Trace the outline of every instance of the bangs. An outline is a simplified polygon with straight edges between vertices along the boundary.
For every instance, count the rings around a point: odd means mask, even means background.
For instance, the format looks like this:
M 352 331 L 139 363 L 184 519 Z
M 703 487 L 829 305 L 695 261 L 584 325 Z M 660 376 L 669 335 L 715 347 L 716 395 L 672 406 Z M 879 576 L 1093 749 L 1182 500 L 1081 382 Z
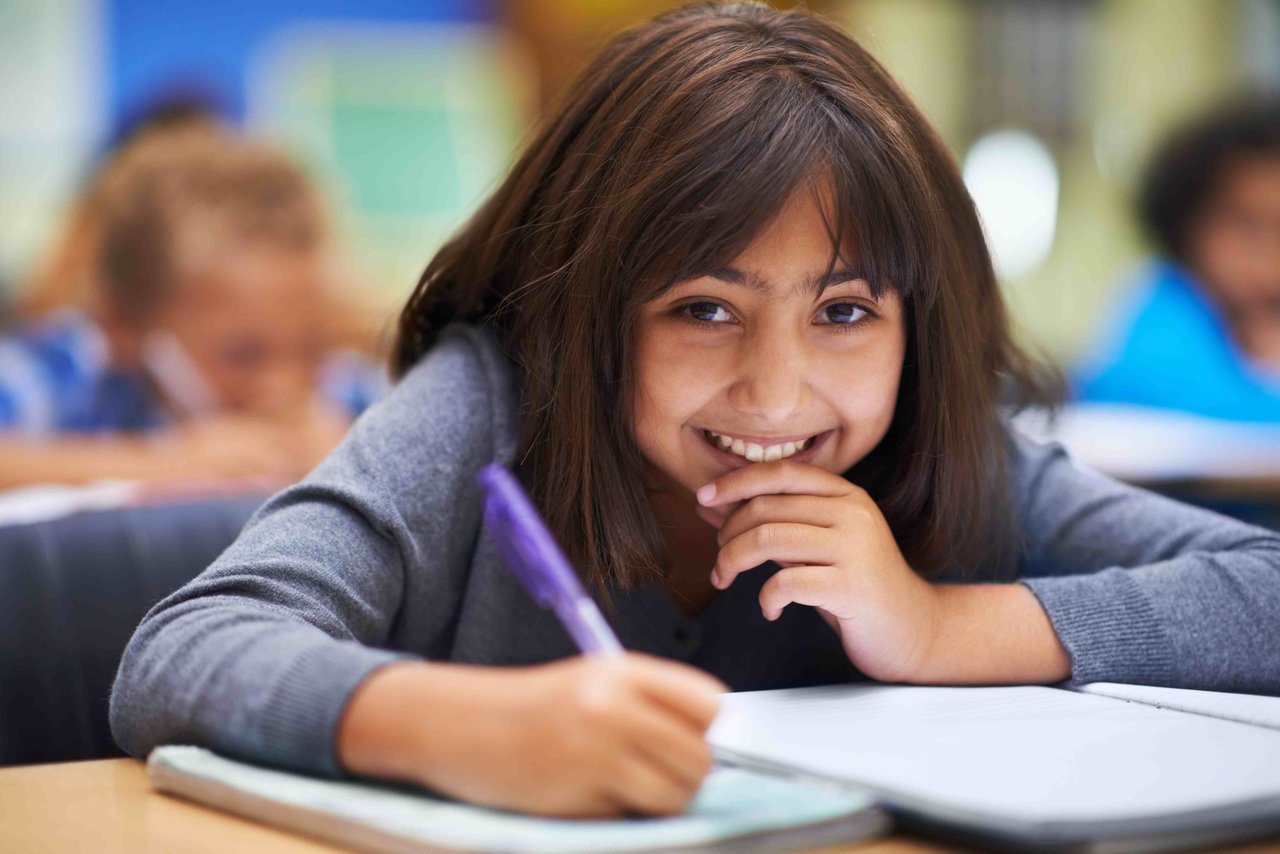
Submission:
M 778 215 L 795 192 L 813 192 L 826 223 L 832 249 L 827 274 L 844 262 L 867 280 L 876 299 L 888 288 L 904 298 L 916 291 L 928 247 L 912 211 L 929 202 L 912 191 L 926 186 L 910 147 L 897 140 L 897 123 L 882 113 L 863 112 L 784 65 L 724 80 L 719 86 L 691 88 L 689 101 L 670 113 L 669 127 L 640 128 L 636 133 L 653 140 L 669 140 L 640 156 L 656 170 L 634 184 L 619 205 L 642 214 L 627 243 L 633 249 L 620 263 L 640 279 L 635 302 L 649 301 L 679 282 L 730 264 Z

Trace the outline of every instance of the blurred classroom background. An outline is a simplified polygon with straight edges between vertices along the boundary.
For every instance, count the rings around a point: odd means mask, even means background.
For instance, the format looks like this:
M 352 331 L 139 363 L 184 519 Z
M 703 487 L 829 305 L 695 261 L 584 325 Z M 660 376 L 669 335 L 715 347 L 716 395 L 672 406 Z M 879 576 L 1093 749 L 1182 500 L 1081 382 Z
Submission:
M 393 317 L 429 257 L 499 179 L 533 122 L 599 46 L 617 29 L 678 4 L 665 0 L 0 0 L 0 320 L 11 333 L 84 301 L 85 248 L 78 242 L 77 206 L 118 144 L 157 114 L 198 108 L 291 154 L 320 192 L 328 214 L 340 334 L 326 343 L 360 351 L 375 365 Z M 1162 137 L 1181 121 L 1244 92 L 1273 97 L 1280 88 L 1280 0 L 808 0 L 809 7 L 847 24 L 916 97 L 965 167 L 1021 337 L 1065 369 L 1087 358 L 1122 291 L 1152 253 L 1133 212 L 1143 167 Z M 61 458 L 45 425 L 5 432 L 6 383 L 25 384 L 30 397 L 49 403 L 103 346 L 67 350 L 60 338 L 23 349 L 0 337 L 0 423 L 0 695 L 0 765 L 120 756 L 107 726 L 106 700 L 123 646 L 147 608 L 209 565 L 279 481 L 298 477 L 338 439 L 347 422 L 331 418 L 281 424 L 259 411 L 226 419 L 190 386 L 201 372 L 177 357 L 149 378 L 169 387 L 163 410 L 171 443 L 73 439 Z M 1058 421 L 1025 425 L 1064 439 L 1074 453 L 1112 474 L 1269 524 L 1280 521 L 1280 425 L 1071 406 Z M 277 157 L 237 150 L 217 157 L 268 169 L 306 220 L 307 192 Z M 247 324 L 258 309 L 229 310 L 207 301 L 180 332 L 189 342 L 211 337 L 203 323 Z M 111 426 L 113 376 L 78 376 L 103 408 L 79 422 Z M 301 291 L 262 310 L 297 327 L 315 300 Z M 242 368 L 260 355 L 232 351 L 229 388 L 256 383 Z M 214 425 L 196 431 L 170 411 L 177 402 Z M 315 371 L 314 345 L 295 335 L 288 345 Z M 1177 341 L 1165 358 L 1176 375 L 1190 360 Z M 81 320 L 65 326 L 90 344 L 103 339 Z M 156 491 L 130 479 L 140 472 L 170 481 Z M 225 490 L 208 484 L 209 474 L 238 475 Z M 1268 251 L 1280 248 L 1280 225 L 1270 224 Z M 313 381 L 292 367 L 293 387 Z M 243 476 L 270 469 L 266 480 Z
M 0 292 L 11 304 L 33 272 L 95 157 L 128 127 L 168 98 L 200 99 L 249 131 L 278 140 L 301 159 L 329 196 L 340 237 L 369 305 L 388 312 L 409 291 L 426 259 L 500 176 L 531 122 L 604 39 L 618 28 L 678 3 L 653 0 L 305 0 L 198 2 L 180 0 L 0 0 Z M 1174 123 L 1245 87 L 1272 93 L 1280 87 L 1280 5 L 1272 0 L 810 0 L 809 7 L 841 20 L 907 85 L 964 164 L 983 211 L 1013 310 L 1026 336 L 1064 363 L 1084 347 L 1120 277 L 1147 253 L 1130 209 L 1134 182 L 1153 145 Z
M 349 339 L 373 355 L 385 344 L 388 324 L 426 261 L 498 180 L 532 123 L 602 42 L 618 29 L 678 3 L 659 0 L 257 0 L 202 3 L 180 0 L 0 0 L 0 314 L 15 322 L 49 304 L 49 250 L 95 162 L 141 121 L 163 105 L 199 103 L 251 136 L 271 140 L 292 154 L 323 192 L 344 270 L 342 296 L 353 312 Z M 1022 338 L 1064 368 L 1083 359 L 1126 281 L 1152 252 L 1133 213 L 1135 188 L 1154 146 L 1179 122 L 1243 92 L 1270 97 L 1280 91 L 1280 3 L 1275 0 L 809 0 L 808 7 L 845 23 L 916 96 L 960 160 L 988 232 L 1001 281 Z M 1176 427 L 1155 451 L 1140 438 L 1158 427 L 1122 419 L 1097 451 L 1108 467 L 1137 481 L 1205 479 L 1203 438 Z M 1274 433 L 1254 431 L 1227 445 L 1248 450 L 1215 469 L 1270 495 L 1280 483 L 1280 456 Z M 1094 421 L 1071 428 L 1091 442 L 1101 431 Z

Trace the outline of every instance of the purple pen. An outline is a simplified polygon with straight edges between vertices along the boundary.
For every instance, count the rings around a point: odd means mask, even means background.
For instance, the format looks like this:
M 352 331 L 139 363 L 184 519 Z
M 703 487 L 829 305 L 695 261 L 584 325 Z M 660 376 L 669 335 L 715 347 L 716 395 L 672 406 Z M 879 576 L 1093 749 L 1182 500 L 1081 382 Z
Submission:
M 494 539 L 505 562 L 538 604 L 553 610 L 581 650 L 587 653 L 618 653 L 624 650 L 593 600 L 587 595 L 578 578 L 521 486 L 512 474 L 500 464 L 494 463 L 483 468 L 476 477 L 485 494 L 484 521 Z

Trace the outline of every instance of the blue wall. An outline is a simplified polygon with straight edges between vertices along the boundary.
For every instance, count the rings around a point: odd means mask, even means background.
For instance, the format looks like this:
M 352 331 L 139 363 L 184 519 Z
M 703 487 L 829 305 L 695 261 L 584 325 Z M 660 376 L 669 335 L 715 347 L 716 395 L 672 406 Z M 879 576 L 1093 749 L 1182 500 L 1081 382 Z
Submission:
M 498 0 L 286 0 L 104 0 L 107 76 L 105 88 L 111 139 L 160 98 L 174 93 L 197 94 L 222 107 L 228 119 L 239 121 L 244 115 L 246 71 L 258 45 L 291 22 L 301 20 L 408 22 L 479 22 L 492 20 L 498 12 Z

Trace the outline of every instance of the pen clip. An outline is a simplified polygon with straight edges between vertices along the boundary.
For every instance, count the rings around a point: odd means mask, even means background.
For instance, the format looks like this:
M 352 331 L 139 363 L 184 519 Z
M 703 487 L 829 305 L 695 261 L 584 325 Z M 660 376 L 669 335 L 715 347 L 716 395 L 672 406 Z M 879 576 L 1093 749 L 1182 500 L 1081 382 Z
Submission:
M 542 607 L 555 607 L 564 592 L 557 589 L 553 579 L 547 576 L 556 561 L 565 562 L 556 545 L 547 535 L 541 543 L 537 539 L 542 532 L 541 524 L 537 522 L 536 512 L 512 474 L 498 464 L 490 464 L 480 472 L 478 479 L 485 490 L 484 521 L 497 545 L 504 560 L 534 600 Z M 575 579 L 560 579 L 562 584 L 573 585 Z
M 494 462 L 480 471 L 477 479 L 485 494 L 484 522 L 503 559 L 530 595 L 540 606 L 552 609 L 581 650 L 590 653 L 620 653 L 623 648 L 594 602 L 586 593 L 579 579 L 516 478 L 500 464 Z
M 550 607 L 554 602 L 553 594 L 539 574 L 529 569 L 536 557 L 529 552 L 529 545 L 512 530 L 512 518 L 507 509 L 491 492 L 485 499 L 484 521 L 486 527 L 492 532 L 505 530 L 509 535 L 493 537 L 504 560 L 535 601 L 542 607 Z

